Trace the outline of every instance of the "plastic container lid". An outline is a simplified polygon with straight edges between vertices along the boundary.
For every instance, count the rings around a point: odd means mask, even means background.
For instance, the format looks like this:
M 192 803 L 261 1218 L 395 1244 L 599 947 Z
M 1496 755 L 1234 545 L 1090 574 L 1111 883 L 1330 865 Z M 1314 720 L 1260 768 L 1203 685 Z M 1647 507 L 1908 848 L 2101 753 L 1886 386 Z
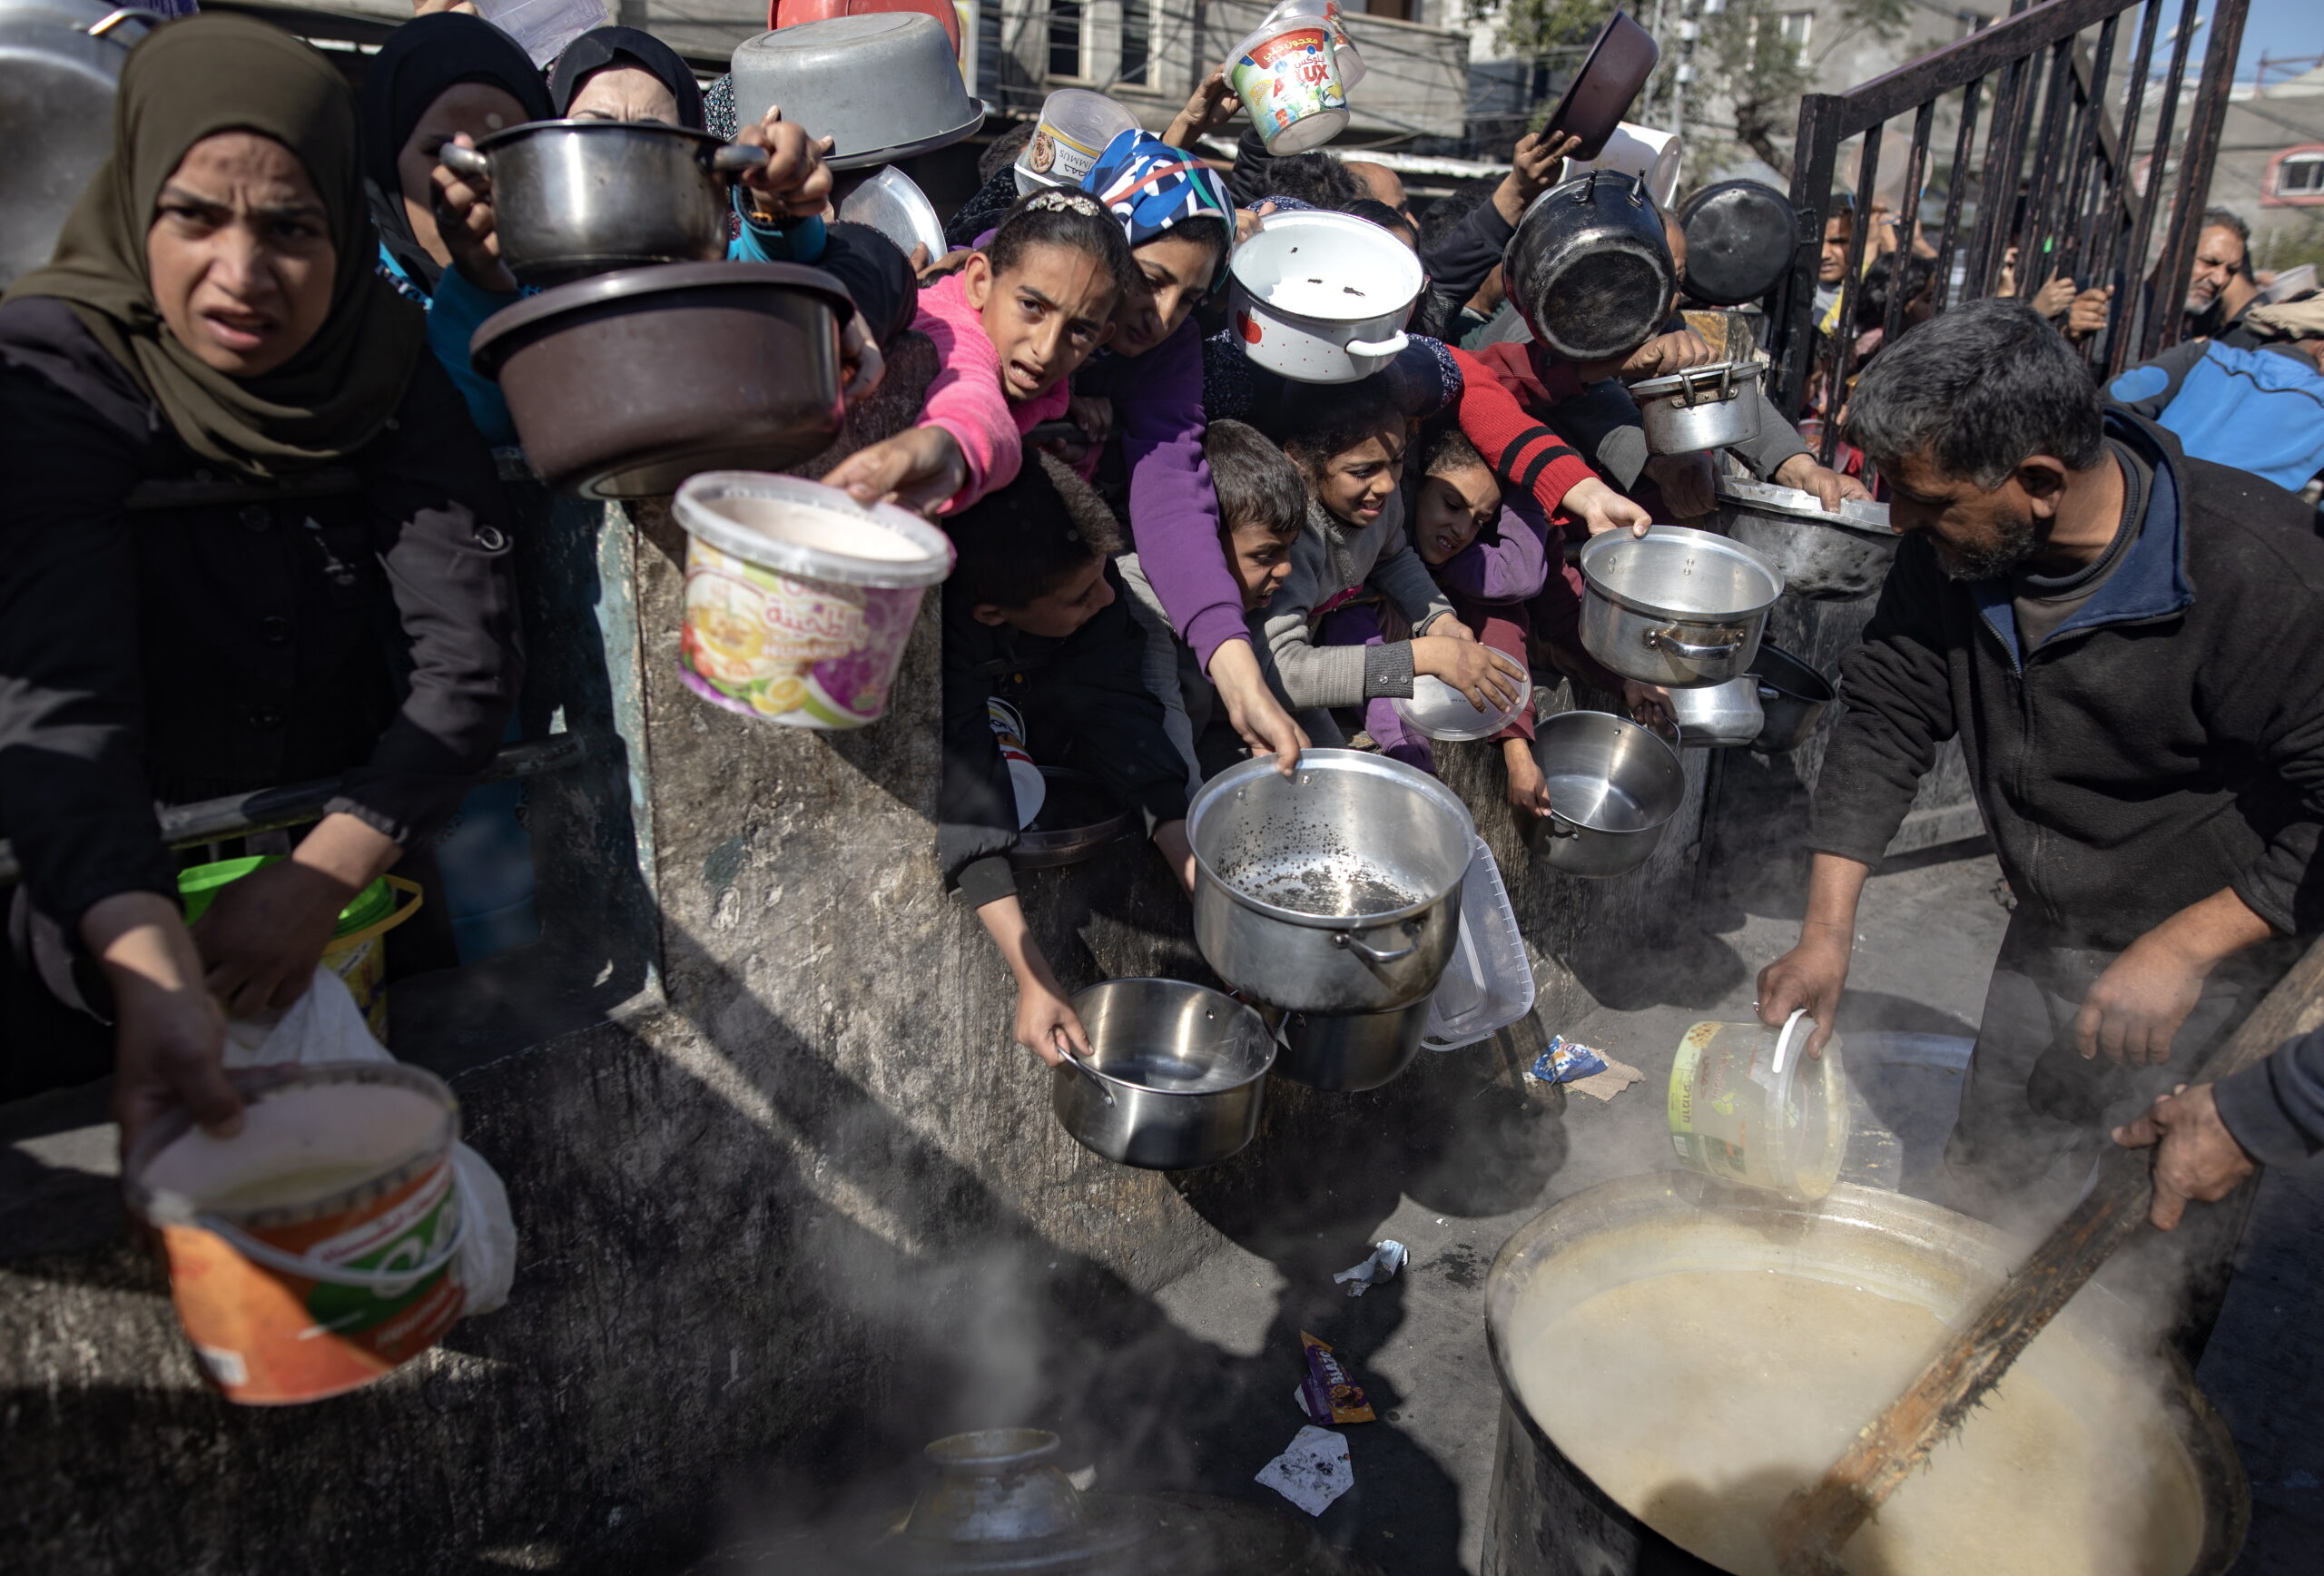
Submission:
M 1019 153 L 1012 167 L 1020 194 L 1059 186 L 1076 187 L 1112 140 L 1123 132 L 1138 129 L 1139 122 L 1130 110 L 1105 94 L 1087 89 L 1067 88 L 1052 92 L 1043 103 L 1035 134 Z
M 250 856 L 188 867 L 178 874 L 178 886 L 188 926 L 199 921 L 223 888 L 262 867 L 280 862 L 281 855 Z M 368 885 L 341 911 L 334 932 L 341 937 L 363 929 L 391 913 L 396 904 L 392 890 L 382 878 Z
M 863 224 L 882 233 L 908 256 L 915 246 L 926 246 L 931 261 L 944 255 L 948 250 L 941 222 L 921 188 L 891 164 L 859 186 L 837 209 L 841 221 Z
M 1480 709 L 1447 683 L 1432 675 L 1415 675 L 1412 697 L 1396 697 L 1391 702 L 1395 714 L 1409 726 L 1433 739 L 1443 742 L 1467 742 L 1488 738 L 1506 728 L 1531 704 L 1532 690 L 1530 675 L 1521 683 L 1519 698 L 1505 708 Z
M 675 495 L 675 514 L 689 534 L 746 562 L 784 574 L 838 584 L 891 588 L 921 587 L 940 583 L 950 573 L 954 554 L 948 536 L 919 517 L 890 504 L 862 505 L 843 490 L 803 478 L 751 471 L 709 471 L 687 479 Z
M 1486 844 L 1480 837 L 1462 885 L 1460 938 L 1432 1000 L 1423 1043 L 1435 1051 L 1450 1050 L 1482 1040 L 1531 1013 L 1536 1000 L 1536 986 L 1505 884 Z

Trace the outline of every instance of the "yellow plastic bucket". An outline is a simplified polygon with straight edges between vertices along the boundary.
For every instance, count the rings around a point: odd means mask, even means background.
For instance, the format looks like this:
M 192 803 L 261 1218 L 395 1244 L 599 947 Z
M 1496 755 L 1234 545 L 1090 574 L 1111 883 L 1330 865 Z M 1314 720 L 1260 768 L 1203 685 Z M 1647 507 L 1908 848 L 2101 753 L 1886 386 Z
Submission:
M 1779 1031 L 1758 1023 L 1697 1022 L 1681 1039 L 1669 1085 L 1667 1118 L 1676 1155 L 1686 1167 L 1721 1180 L 1765 1188 L 1806 1201 L 1823 1197 L 1837 1182 L 1851 1128 L 1850 1113 L 1837 1037 L 1827 1043 L 1819 1059 L 1805 1055 L 1804 1009 L 1794 1012 Z
M 374 1036 L 384 1045 L 387 1039 L 387 1004 L 384 992 L 385 960 L 381 937 L 410 918 L 422 905 L 425 894 L 418 883 L 404 878 L 385 875 L 366 887 L 340 913 L 331 943 L 325 949 L 320 960 L 347 984 Z M 279 855 L 251 856 L 193 866 L 180 872 L 177 882 L 189 926 L 199 921 L 222 889 L 278 859 Z M 410 901 L 398 904 L 399 894 Z

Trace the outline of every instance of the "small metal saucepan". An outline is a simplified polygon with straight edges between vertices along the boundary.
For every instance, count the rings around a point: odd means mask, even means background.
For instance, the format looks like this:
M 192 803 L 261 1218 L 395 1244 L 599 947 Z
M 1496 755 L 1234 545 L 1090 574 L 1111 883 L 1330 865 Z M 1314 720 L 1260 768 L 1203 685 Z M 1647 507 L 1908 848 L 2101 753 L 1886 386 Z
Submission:
M 545 288 L 607 271 L 654 263 L 719 261 L 726 252 L 727 190 L 733 178 L 764 163 L 765 150 L 655 123 L 563 120 L 524 123 L 487 136 L 472 151 L 447 142 L 438 160 L 460 176 L 491 181 L 494 218 L 502 260 L 520 283 Z
M 1757 360 L 1720 363 L 1685 369 L 1630 385 L 1630 392 L 1640 411 L 1649 451 L 1654 454 L 1683 454 L 1723 448 L 1756 438 L 1759 426 L 1759 400 L 1755 397 L 1764 369 Z
M 1837 688 L 1827 676 L 1807 662 L 1772 644 L 1763 643 L 1750 668 L 1766 720 L 1750 747 L 1761 754 L 1787 754 L 1798 748 L 1810 736 L 1824 712 L 1837 697 Z
M 1745 675 L 1759 644 L 1769 610 L 1784 591 L 1784 578 L 1762 556 L 1711 532 L 1657 525 L 1643 538 L 1615 531 L 1593 537 L 1578 556 L 1586 587 L 1580 630 L 1584 647 L 1606 666 L 1628 678 L 1674 687 L 1722 684 Z
M 1339 1092 L 1361 1091 L 1381 1087 L 1403 1073 L 1416 1057 L 1425 1035 L 1431 1002 L 1425 999 L 1404 1007 L 1378 1012 L 1336 1015 L 1290 1013 L 1281 1025 L 1281 1047 L 1275 1067 L 1276 1076 L 1319 1089 Z
M 1686 775 L 1676 749 L 1655 733 L 1626 718 L 1594 711 L 1575 711 L 1554 715 L 1540 724 L 1533 749 L 1551 796 L 1551 815 L 1530 820 L 1526 832 L 1535 858 L 1569 874 L 1593 879 L 1619 876 L 1637 869 L 1651 856 L 1686 796 Z
M 1121 979 L 1093 985 L 1072 999 L 1092 1046 L 1088 1059 L 1071 1056 L 1052 1072 L 1052 1108 L 1062 1128 L 1085 1148 L 1117 1163 L 1153 1169 L 1188 1169 L 1221 1161 L 1244 1148 L 1256 1132 L 1267 1075 L 1276 1060 L 1277 1045 L 1256 1011 L 1216 991 L 1186 982 L 1155 979 Z
M 1718 747 L 1750 744 L 1761 734 L 1765 721 L 1758 679 L 1748 675 L 1716 685 L 1670 688 L 1669 707 L 1679 731 L 1678 743 L 1685 747 Z

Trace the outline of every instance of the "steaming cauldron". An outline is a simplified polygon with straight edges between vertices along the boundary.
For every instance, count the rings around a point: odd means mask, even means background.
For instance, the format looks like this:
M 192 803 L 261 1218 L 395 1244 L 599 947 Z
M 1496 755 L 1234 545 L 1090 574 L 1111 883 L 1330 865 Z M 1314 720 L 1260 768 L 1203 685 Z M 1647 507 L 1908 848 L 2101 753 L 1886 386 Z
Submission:
M 1488 1337 L 1503 1399 L 1484 1537 L 1483 1576 L 1719 1576 L 1719 1568 L 1687 1551 L 1633 1514 L 1582 1471 L 1528 1412 L 1512 1374 L 1518 1345 L 1559 1314 L 1614 1288 L 1693 1271 L 1768 1271 L 1872 1293 L 1953 1320 L 1974 1311 L 2023 1254 L 2023 1246 L 1993 1228 L 1917 1199 L 1844 1184 L 1816 1206 L 1794 1204 L 1776 1195 L 1731 1187 L 1689 1172 L 1649 1172 L 1620 1178 L 1564 1199 L 1519 1229 L 1497 1257 L 1487 1284 Z M 2121 1301 L 2093 1285 L 2076 1295 L 2041 1339 L 2074 1342 L 2112 1372 L 2150 1374 L 2162 1393 L 2162 1425 L 2182 1459 L 2201 1522 L 2189 1576 L 2220 1576 L 2231 1566 L 2249 1526 L 2249 1489 L 2230 1436 L 2181 1361 L 2155 1355 Z M 1574 1364 L 1616 1364 L 1622 1354 L 1601 1346 L 1566 1354 Z

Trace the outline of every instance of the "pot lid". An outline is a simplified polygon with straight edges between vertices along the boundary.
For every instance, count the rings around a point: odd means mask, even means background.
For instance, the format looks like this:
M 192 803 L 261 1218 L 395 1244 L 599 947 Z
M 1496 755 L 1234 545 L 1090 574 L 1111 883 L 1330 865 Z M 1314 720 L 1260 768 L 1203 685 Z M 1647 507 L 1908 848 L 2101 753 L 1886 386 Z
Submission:
M 1687 291 L 1695 299 L 1718 306 L 1736 306 L 1759 298 L 1774 289 L 1792 265 L 1797 251 L 1793 211 L 1785 194 L 1755 180 L 1730 180 L 1707 187 L 1686 202 L 1679 215 L 1689 251 Z
M 852 298 L 838 279 L 819 270 L 791 263 L 712 261 L 658 264 L 615 271 L 554 287 L 497 313 L 478 328 L 469 346 L 472 365 L 485 377 L 495 377 L 507 356 L 561 319 L 618 302 L 635 302 L 645 308 L 681 308 L 689 303 L 680 300 L 656 300 L 653 298 L 756 286 L 804 291 L 824 296 L 842 324 L 855 315 Z
M 1805 521 L 1893 537 L 1889 505 L 1866 500 L 1845 498 L 1838 512 L 1827 511 L 1814 494 L 1799 489 L 1734 477 L 1721 477 L 1717 483 L 1717 495 L 1721 501 L 1737 504 L 1756 513 L 1770 513 Z
M 1635 402 L 1685 396 L 1687 403 L 1714 403 L 1736 398 L 1747 391 L 1764 374 L 1764 365 L 1756 360 L 1709 364 L 1630 384 L 1629 390 Z

